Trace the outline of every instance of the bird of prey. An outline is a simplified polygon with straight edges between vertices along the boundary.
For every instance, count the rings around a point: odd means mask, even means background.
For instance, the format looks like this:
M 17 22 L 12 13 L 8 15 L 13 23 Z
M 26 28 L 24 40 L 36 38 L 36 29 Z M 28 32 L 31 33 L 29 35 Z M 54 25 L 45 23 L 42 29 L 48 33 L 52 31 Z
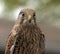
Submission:
M 41 31 L 36 22 L 36 17 L 35 10 L 29 8 L 25 8 L 21 10 L 18 16 L 18 18 L 9 36 L 7 42 L 5 52 L 5 54 L 44 54 L 45 52 L 45 37 L 43 33 Z

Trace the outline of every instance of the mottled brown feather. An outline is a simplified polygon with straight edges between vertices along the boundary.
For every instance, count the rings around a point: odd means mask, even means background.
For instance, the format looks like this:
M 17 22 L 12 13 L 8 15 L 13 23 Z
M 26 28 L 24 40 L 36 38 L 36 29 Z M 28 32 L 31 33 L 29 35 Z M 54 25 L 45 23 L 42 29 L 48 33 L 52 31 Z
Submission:
M 20 16 L 19 15 L 18 18 L 9 36 L 6 44 L 5 54 L 40 54 L 44 54 L 45 50 L 45 41 L 44 43 L 45 39 L 44 33 L 43 35 L 40 29 L 37 25 L 36 23 L 36 19 L 33 17 L 31 18 L 35 20 L 30 24 L 28 23 L 23 23 L 22 25 L 21 20 Z M 36 12 L 32 9 L 27 8 L 27 9 L 20 10 L 23 12 L 25 12 L 23 13 L 27 16 L 24 17 L 25 21 L 27 17 L 28 19 L 28 15 L 34 16 L 32 15 Z M 11 53 L 10 50 L 13 45 L 14 45 L 14 47 L 12 51 L 14 52 Z M 18 14 L 20 15 L 20 13 Z M 33 22 L 34 22 L 34 23 L 33 24 Z
M 41 31 L 40 28 L 39 28 L 35 25 L 36 26 L 31 25 L 33 26 L 24 26 L 20 27 L 21 29 L 19 33 L 17 35 L 15 44 L 13 54 L 43 54 L 44 52 L 45 45 L 44 42 L 44 36 Z

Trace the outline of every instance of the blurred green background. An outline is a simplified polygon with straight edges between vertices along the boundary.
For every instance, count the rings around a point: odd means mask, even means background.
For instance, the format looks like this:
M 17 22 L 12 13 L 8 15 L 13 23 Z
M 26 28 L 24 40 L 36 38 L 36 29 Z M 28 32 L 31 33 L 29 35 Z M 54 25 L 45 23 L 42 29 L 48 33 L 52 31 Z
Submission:
M 45 42 L 46 50 L 46 54 L 60 54 L 60 0 L 0 0 L 0 54 L 4 54 L 5 47 L 6 41 L 11 30 L 14 24 L 14 23 L 16 20 L 21 9 L 26 8 L 30 8 L 35 9 L 36 13 L 37 21 L 38 26 L 39 26 L 45 35 L 45 40 L 46 38 Z

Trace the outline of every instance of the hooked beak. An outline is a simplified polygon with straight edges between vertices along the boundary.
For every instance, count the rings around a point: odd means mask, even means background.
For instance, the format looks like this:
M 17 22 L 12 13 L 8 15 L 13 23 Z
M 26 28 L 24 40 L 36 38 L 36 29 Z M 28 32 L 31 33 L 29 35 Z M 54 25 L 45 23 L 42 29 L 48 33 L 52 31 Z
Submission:
M 28 17 L 28 22 L 31 23 L 31 20 L 32 16 L 30 14 Z

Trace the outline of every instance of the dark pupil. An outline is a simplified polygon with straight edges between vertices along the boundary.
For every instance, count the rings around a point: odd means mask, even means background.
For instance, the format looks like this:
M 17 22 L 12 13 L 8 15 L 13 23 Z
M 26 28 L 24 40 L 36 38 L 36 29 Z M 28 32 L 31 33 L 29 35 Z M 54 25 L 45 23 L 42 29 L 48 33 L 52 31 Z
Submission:
M 21 11 L 19 15 L 22 14 L 20 15 L 24 16 L 24 13 L 22 12 Z
M 35 16 L 35 13 L 32 15 Z
M 24 16 L 24 13 L 21 15 Z

